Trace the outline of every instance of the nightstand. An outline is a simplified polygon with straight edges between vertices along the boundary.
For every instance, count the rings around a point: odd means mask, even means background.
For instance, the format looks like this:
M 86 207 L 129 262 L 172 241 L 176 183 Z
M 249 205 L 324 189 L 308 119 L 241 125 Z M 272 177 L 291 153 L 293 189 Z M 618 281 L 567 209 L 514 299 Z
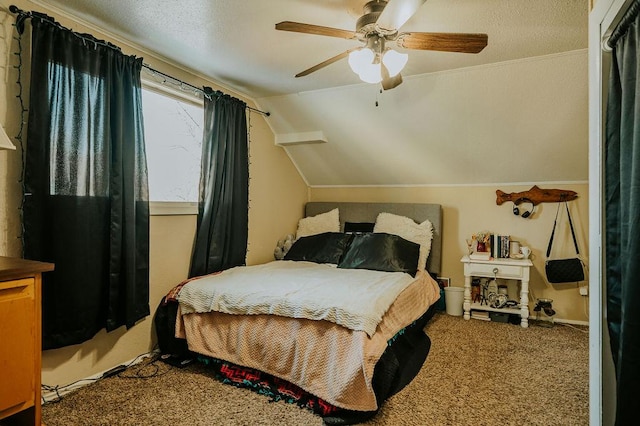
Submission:
M 516 259 L 502 258 L 487 260 L 471 260 L 469 256 L 465 256 L 460 260 L 464 265 L 464 274 L 465 278 L 464 291 L 464 319 L 469 320 L 471 317 L 471 310 L 476 310 L 514 314 L 519 315 L 521 319 L 521 326 L 524 328 L 528 327 L 528 320 L 529 314 L 528 301 L 530 270 L 532 263 L 530 259 Z M 476 303 L 471 301 L 471 283 L 472 277 L 498 278 L 502 279 L 515 280 L 520 282 L 520 300 L 519 305 L 513 308 L 493 308 L 485 304 Z

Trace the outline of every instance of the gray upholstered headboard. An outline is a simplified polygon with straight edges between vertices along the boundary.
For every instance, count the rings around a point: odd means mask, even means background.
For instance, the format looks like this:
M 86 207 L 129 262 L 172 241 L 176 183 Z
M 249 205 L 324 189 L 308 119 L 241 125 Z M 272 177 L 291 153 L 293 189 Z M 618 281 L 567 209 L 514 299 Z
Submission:
M 305 216 L 313 216 L 338 208 L 342 231 L 346 222 L 367 222 L 374 223 L 379 213 L 385 212 L 408 217 L 419 223 L 427 219 L 433 224 L 434 232 L 431 249 L 427 264 L 428 271 L 439 275 L 441 270 L 442 248 L 442 209 L 440 204 L 411 203 L 369 203 L 347 202 L 310 202 L 306 204 Z

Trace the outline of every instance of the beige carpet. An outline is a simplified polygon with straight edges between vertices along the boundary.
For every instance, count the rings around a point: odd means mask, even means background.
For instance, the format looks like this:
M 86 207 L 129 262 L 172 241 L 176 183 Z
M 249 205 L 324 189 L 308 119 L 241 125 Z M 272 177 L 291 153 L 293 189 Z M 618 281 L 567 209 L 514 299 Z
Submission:
M 432 340 L 431 351 L 419 375 L 402 391 L 387 401 L 380 413 L 367 425 L 588 425 L 588 335 L 585 331 L 559 325 L 549 328 L 533 325 L 526 329 L 513 325 L 475 320 L 465 321 L 459 317 L 437 314 L 425 330 Z M 99 381 L 64 397 L 61 402 L 44 405 L 43 418 L 47 426 L 66 425 L 321 425 L 323 420 L 307 411 L 283 402 L 272 403 L 267 397 L 245 390 L 222 384 L 211 378 L 204 367 L 195 364 L 184 369 L 168 369 L 163 363 L 140 370 L 141 375 L 159 368 L 159 375 L 149 379 L 114 377 Z M 131 370 L 121 374 L 132 376 L 135 371 Z

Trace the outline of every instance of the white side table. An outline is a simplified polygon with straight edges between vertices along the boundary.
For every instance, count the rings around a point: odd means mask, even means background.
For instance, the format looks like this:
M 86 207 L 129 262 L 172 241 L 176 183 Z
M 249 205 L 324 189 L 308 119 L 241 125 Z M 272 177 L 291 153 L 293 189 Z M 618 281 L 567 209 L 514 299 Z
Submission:
M 502 258 L 487 260 L 471 260 L 469 256 L 465 256 L 460 260 L 464 265 L 465 284 L 464 285 L 464 319 L 468 320 L 471 318 L 470 314 L 472 309 L 475 310 L 498 312 L 521 315 L 521 326 L 524 328 L 528 327 L 528 320 L 529 314 L 528 301 L 530 270 L 532 263 L 530 259 L 516 259 Z M 520 281 L 520 302 L 518 306 L 514 308 L 495 308 L 475 302 L 472 303 L 471 296 L 471 283 L 472 277 L 499 278 Z

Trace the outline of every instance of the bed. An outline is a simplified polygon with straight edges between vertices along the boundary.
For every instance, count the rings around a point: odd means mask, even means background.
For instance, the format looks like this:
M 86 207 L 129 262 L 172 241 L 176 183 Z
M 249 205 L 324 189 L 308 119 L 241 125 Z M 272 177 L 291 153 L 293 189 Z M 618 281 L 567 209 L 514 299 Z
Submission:
M 183 351 L 182 342 L 187 341 L 188 350 L 214 366 L 223 380 L 297 403 L 322 416 L 326 424 L 351 424 L 361 422 L 375 415 L 385 400 L 406 386 L 419 371 L 429 351 L 430 341 L 422 330 L 434 311 L 433 304 L 439 299 L 439 288 L 433 278 L 440 273 L 442 216 L 440 205 L 426 204 L 310 202 L 305 207 L 305 218 L 300 221 L 295 242 L 284 259 L 263 264 L 237 268 L 185 281 L 172 290 L 167 299 L 179 301 L 172 305 L 162 304 L 156 316 L 156 325 L 161 351 L 172 353 Z M 175 340 L 161 335 L 167 328 L 175 333 Z M 167 320 L 175 322 L 175 331 L 165 325 Z

